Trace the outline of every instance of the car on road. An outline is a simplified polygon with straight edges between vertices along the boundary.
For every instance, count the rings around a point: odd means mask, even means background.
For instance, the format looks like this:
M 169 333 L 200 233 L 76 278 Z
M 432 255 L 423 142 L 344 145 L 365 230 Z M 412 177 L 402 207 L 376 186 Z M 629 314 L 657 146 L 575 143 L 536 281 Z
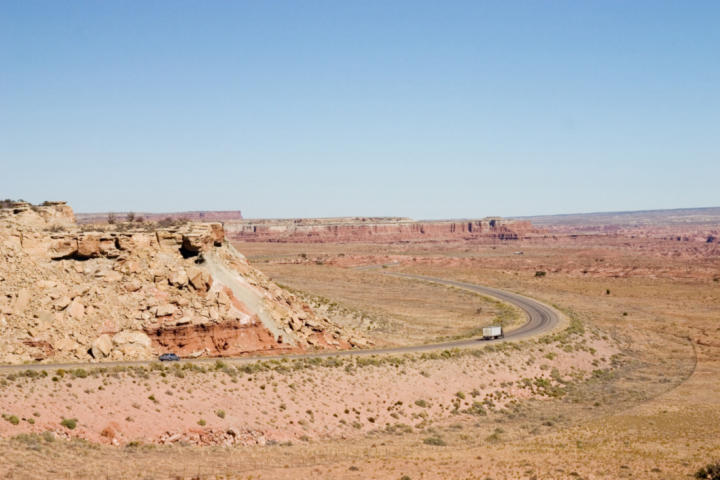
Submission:
M 162 361 L 178 361 L 181 359 L 174 353 L 166 353 L 159 356 L 159 360 Z

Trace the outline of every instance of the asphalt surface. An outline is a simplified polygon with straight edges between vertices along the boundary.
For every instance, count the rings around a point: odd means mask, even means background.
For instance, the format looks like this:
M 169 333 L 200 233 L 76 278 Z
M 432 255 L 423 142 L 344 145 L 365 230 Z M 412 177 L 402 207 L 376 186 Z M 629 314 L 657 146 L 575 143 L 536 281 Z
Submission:
M 222 361 L 229 364 L 244 364 L 260 360 L 279 359 L 285 358 L 290 359 L 340 357 L 345 356 L 369 356 L 383 354 L 398 354 L 423 352 L 475 346 L 483 344 L 525 339 L 548 333 L 559 324 L 560 319 L 555 310 L 536 300 L 507 291 L 475 284 L 419 275 L 391 272 L 381 272 L 384 274 L 402 278 L 424 281 L 460 288 L 486 295 L 515 306 L 523 310 L 527 318 L 526 323 L 516 329 L 505 333 L 504 338 L 493 340 L 484 340 L 479 337 L 431 344 L 373 349 L 329 351 L 317 353 L 238 357 L 223 357 Z M 60 364 L 52 363 L 42 364 L 0 365 L 0 373 L 10 373 L 14 371 L 82 368 L 124 366 L 146 366 L 158 360 L 150 361 L 128 361 L 89 363 L 85 362 Z M 200 358 L 198 359 L 183 359 L 180 363 L 213 363 L 219 358 Z

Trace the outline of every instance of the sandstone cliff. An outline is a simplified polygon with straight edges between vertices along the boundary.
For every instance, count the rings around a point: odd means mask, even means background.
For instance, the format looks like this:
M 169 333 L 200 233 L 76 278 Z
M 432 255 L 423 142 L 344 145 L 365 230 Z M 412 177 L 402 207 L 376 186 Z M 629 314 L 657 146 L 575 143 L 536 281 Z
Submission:
M 344 348 L 360 342 L 319 316 L 293 295 L 273 284 L 225 241 L 225 233 L 220 223 L 193 223 L 174 228 L 135 230 L 113 225 L 103 231 L 83 231 L 75 224 L 72 209 L 60 201 L 40 206 L 18 204 L 0 211 L 0 363 L 11 363 L 49 359 L 54 361 L 148 359 L 165 352 L 174 352 L 181 356 L 220 356 L 297 351 L 318 348 Z

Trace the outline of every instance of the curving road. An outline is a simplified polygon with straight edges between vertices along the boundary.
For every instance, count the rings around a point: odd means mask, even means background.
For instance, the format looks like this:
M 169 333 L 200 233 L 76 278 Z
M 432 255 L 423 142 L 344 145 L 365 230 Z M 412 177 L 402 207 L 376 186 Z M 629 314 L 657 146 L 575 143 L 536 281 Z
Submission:
M 555 310 L 536 300 L 511 292 L 475 284 L 419 275 L 390 272 L 382 272 L 387 275 L 403 278 L 425 281 L 464 289 L 492 297 L 515 306 L 523 310 L 527 318 L 527 322 L 518 328 L 506 333 L 503 339 L 483 341 L 479 337 L 431 344 L 375 349 L 330 351 L 318 353 L 239 357 L 233 358 L 225 357 L 221 358 L 225 363 L 238 364 L 249 363 L 258 360 L 284 358 L 292 359 L 337 357 L 342 356 L 369 356 L 379 354 L 395 354 L 412 353 L 475 346 L 482 342 L 482 344 L 523 339 L 548 333 L 559 324 L 560 319 Z M 148 365 L 157 361 L 131 361 L 86 363 L 11 365 L 0 366 L 0 372 L 49 369 L 56 368 L 71 369 L 75 368 Z M 189 363 L 214 363 L 218 358 L 203 358 L 182 360 Z

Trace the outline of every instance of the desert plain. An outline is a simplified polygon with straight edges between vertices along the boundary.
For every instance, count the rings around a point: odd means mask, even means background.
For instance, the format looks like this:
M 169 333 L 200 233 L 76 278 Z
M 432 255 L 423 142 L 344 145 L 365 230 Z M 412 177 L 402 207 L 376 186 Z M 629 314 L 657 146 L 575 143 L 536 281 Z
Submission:
M 678 220 L 668 214 L 634 217 L 629 225 L 612 218 L 484 223 L 462 232 L 448 225 L 471 225 L 465 222 L 419 224 L 403 219 L 384 219 L 367 228 L 367 219 L 350 219 L 328 228 L 323 220 L 287 235 L 274 236 L 258 222 L 226 220 L 223 239 L 212 229 L 184 224 L 163 230 L 151 225 L 87 227 L 8 224 L 25 233 L 14 254 L 5 256 L 6 265 L 29 265 L 50 276 L 46 295 L 20 283 L 4 291 L 7 306 L 3 314 L 8 359 L 0 370 L 0 478 L 218 479 L 331 478 L 364 479 L 541 479 L 690 478 L 701 468 L 720 459 L 720 250 L 717 217 Z M 564 321 L 549 333 L 507 342 L 476 342 L 471 347 L 373 355 L 366 351 L 477 338 L 485 325 L 500 324 L 510 333 L 525 321 L 522 310 L 468 290 L 396 275 L 410 274 L 495 287 L 535 299 L 558 310 Z M 90 287 L 75 297 L 52 293 L 71 282 Z M 169 348 L 181 351 L 184 361 L 161 363 L 155 357 Z M 66 242 L 85 245 L 97 234 L 99 247 L 84 254 Z M 291 357 L 286 354 L 320 354 L 351 349 L 359 355 Z M 34 294 L 22 313 L 17 307 L 22 290 L 30 288 Z M 238 286 L 209 267 L 233 270 Z M 36 251 L 45 234 L 55 244 L 45 253 Z M 42 322 L 77 330 L 70 338 Z M 263 300 L 256 312 L 250 292 L 261 292 Z M 118 252 L 101 248 L 105 238 L 112 238 Z M 83 304 L 83 316 L 66 311 L 74 303 Z M 147 230 L 162 240 L 145 244 Z M 108 327 L 108 314 L 121 319 Z M 5 272 L 1 285 L 15 281 Z

